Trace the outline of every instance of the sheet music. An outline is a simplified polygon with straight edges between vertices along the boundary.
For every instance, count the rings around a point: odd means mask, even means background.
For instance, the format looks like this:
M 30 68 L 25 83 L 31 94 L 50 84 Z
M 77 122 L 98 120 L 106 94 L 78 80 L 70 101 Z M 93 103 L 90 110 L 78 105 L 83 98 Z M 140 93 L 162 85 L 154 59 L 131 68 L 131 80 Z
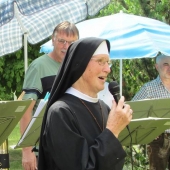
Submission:
M 19 142 L 18 143 L 19 146 L 21 142 L 22 143 L 24 139 L 27 135 L 27 134 L 32 126 L 36 119 L 36 117 L 38 117 L 42 110 L 45 106 L 48 100 L 44 99 L 41 99 L 35 112 L 32 119 L 31 120 L 29 124 L 21 138 Z

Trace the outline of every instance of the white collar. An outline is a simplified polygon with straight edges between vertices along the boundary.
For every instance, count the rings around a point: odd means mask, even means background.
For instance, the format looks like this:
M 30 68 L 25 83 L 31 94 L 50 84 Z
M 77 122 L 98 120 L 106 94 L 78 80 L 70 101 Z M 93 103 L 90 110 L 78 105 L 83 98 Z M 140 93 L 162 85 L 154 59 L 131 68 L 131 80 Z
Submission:
M 96 103 L 98 102 L 98 98 L 93 98 L 79 91 L 72 87 L 71 87 L 67 89 L 65 93 L 71 94 L 77 97 L 89 102 Z

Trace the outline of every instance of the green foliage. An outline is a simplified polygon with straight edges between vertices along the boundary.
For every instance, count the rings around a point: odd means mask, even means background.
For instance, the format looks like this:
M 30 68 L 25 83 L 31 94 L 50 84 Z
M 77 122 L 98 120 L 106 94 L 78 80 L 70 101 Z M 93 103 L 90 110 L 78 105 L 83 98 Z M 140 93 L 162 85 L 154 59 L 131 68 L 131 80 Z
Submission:
M 126 101 L 131 100 L 134 95 L 140 88 L 144 83 L 154 79 L 157 77 L 157 72 L 154 66 L 155 61 L 154 60 L 153 58 L 144 58 L 140 59 L 122 60 L 123 65 L 122 72 L 122 90 L 123 88 L 122 94 L 125 96 L 126 100 Z M 113 60 L 112 63 L 111 72 L 108 77 L 108 82 L 112 81 L 117 80 L 115 81 L 120 82 L 120 60 Z
M 4 56 L 0 58 L 0 100 L 13 100 L 14 98 L 14 91 L 18 97 L 21 92 L 24 79 L 25 72 L 24 69 L 24 48 L 23 48 L 18 51 L 14 53 Z M 36 45 L 32 45 L 28 44 L 28 65 L 35 59 L 41 55 L 43 55 L 39 53 L 40 47 L 40 45 L 44 43 L 45 41 L 42 42 Z
M 156 19 L 167 23 L 170 24 L 170 1 L 168 0 L 129 0 L 112 0 L 110 4 L 107 7 L 100 11 L 99 17 L 100 16 L 105 16 L 113 14 L 120 12 L 120 10 L 124 12 L 125 13 L 131 13 L 137 15 L 145 16 L 147 17 Z
M 128 169 L 126 170 L 132 169 L 132 165 L 133 167 L 133 169 L 138 170 L 144 170 L 148 169 L 149 165 L 148 164 L 148 157 L 146 153 L 146 145 L 134 145 L 132 148 L 128 147 L 124 147 L 125 151 L 126 151 L 127 157 L 125 159 L 125 163 L 124 170 L 125 170 Z

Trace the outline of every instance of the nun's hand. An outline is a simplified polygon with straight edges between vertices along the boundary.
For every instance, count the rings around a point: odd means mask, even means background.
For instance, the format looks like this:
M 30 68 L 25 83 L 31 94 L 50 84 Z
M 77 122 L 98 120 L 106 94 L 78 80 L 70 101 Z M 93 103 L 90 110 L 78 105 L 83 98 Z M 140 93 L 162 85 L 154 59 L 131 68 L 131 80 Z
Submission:
M 117 105 L 115 101 L 113 101 L 113 104 L 111 110 L 109 114 L 108 119 L 106 126 L 106 128 L 107 128 L 118 138 L 119 133 L 129 124 L 132 118 L 132 114 L 133 112 L 131 108 L 130 109 L 130 105 L 126 104 L 124 104 L 124 97 L 122 96 L 119 101 Z

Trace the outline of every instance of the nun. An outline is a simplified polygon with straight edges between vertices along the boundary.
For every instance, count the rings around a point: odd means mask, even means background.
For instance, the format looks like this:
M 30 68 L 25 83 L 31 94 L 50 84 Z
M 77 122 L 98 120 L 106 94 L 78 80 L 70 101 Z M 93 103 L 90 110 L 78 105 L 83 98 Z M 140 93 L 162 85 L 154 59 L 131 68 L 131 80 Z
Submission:
M 122 170 L 126 154 L 121 144 L 118 139 L 120 132 L 129 124 L 132 117 L 132 110 L 129 105 L 124 102 L 124 97 L 122 96 L 117 105 L 114 100 L 111 108 L 101 100 L 99 99 L 97 93 L 103 90 L 108 74 L 110 73 L 109 60 L 110 44 L 108 40 L 93 37 L 89 37 L 77 41 L 70 45 L 53 85 L 43 120 L 40 137 L 39 157 L 38 164 L 38 170 Z

